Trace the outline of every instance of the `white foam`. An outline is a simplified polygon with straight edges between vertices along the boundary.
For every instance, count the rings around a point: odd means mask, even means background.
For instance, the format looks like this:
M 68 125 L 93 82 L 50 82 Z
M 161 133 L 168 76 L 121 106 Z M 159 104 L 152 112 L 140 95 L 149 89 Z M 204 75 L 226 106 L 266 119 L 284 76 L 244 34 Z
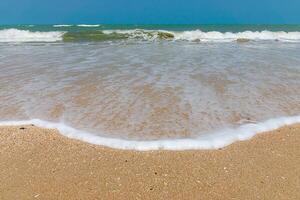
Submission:
M 176 41 L 177 40 L 182 40 L 193 41 L 197 40 L 211 42 L 230 42 L 235 41 L 239 39 L 256 40 L 274 40 L 292 42 L 300 41 L 300 32 L 288 32 L 280 31 L 276 32 L 268 31 L 254 31 L 256 32 L 250 31 L 239 32 L 235 33 L 229 32 L 224 33 L 215 31 L 208 32 L 204 32 L 200 30 L 197 30 L 193 31 L 187 31 L 174 33 Z
M 9 126 L 33 124 L 39 127 L 52 129 L 56 129 L 63 135 L 70 138 L 76 139 L 93 144 L 119 149 L 144 151 L 153 150 L 182 150 L 205 149 L 218 149 L 229 145 L 237 141 L 243 141 L 252 138 L 254 135 L 279 128 L 283 126 L 298 123 L 300 123 L 300 116 L 293 116 L 289 117 L 284 117 L 272 119 L 260 123 L 243 125 L 236 129 L 229 129 L 203 135 L 196 138 L 173 139 L 165 140 L 144 141 L 130 140 L 97 136 L 90 133 L 75 129 L 62 123 L 55 123 L 36 119 L 20 121 L 6 121 L 0 122 L 0 126 Z
M 53 25 L 53 27 L 70 27 L 74 25 L 59 24 L 57 25 Z
M 80 24 L 76 26 L 80 27 L 98 27 L 101 25 L 97 24 Z
M 159 33 L 168 33 L 174 35 L 174 40 L 194 41 L 211 42 L 233 42 L 239 39 L 254 40 L 252 41 L 268 40 L 290 42 L 300 42 L 300 32 L 288 32 L 280 31 L 276 32 L 268 31 L 247 31 L 234 33 L 230 32 L 226 32 L 224 33 L 216 31 L 205 32 L 200 30 L 186 31 L 180 32 L 176 32 L 161 30 L 150 30 L 137 29 L 133 30 L 108 30 L 102 31 L 107 34 L 115 33 L 124 34 L 128 34 L 132 38 L 142 38 L 146 40 L 154 40 L 159 38 Z
M 288 42 L 300 42 L 300 32 L 288 32 L 280 31 L 276 32 L 268 31 L 255 31 L 257 32 L 249 31 L 239 32 L 235 33 L 229 32 L 224 33 L 215 31 L 208 32 L 204 32 L 200 30 L 187 31 L 179 32 L 174 32 L 162 30 L 151 30 L 135 29 L 133 30 L 104 30 L 103 33 L 107 34 L 116 33 L 123 34 L 127 34 L 130 39 L 140 39 L 152 41 L 160 38 L 160 33 L 168 33 L 174 35 L 173 40 L 195 41 L 208 42 L 233 42 L 239 39 L 243 39 L 255 41 L 268 40 Z M 65 32 L 55 31 L 47 32 L 31 31 L 27 30 L 11 29 L 0 30 L 0 42 L 51 42 L 62 41 L 63 39 L 62 37 Z M 79 27 L 98 27 L 101 25 L 94 25 L 80 24 Z M 73 25 L 52 25 L 55 27 L 67 27 Z
M 34 32 L 26 30 L 10 29 L 3 29 L 5 30 L 0 30 L 0 42 L 52 42 L 61 41 L 62 39 L 62 35 L 65 33 L 63 32 L 54 31 L 52 32 Z
M 128 38 L 131 39 L 140 39 L 149 41 L 153 41 L 160 38 L 160 33 L 168 33 L 174 35 L 174 33 L 169 31 L 161 30 L 151 30 L 137 29 L 134 29 L 130 30 L 104 30 L 103 33 L 108 34 L 116 33 L 119 34 L 124 34 L 128 35 Z

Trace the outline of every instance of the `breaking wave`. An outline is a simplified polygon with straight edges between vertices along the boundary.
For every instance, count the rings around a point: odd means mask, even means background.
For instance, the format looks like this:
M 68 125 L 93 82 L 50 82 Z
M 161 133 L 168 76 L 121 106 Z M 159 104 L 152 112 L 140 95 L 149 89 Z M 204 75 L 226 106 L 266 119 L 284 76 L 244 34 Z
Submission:
M 282 31 L 278 32 L 266 31 L 255 31 L 257 32 L 249 31 L 239 32 L 235 33 L 229 32 L 223 33 L 214 31 L 210 32 L 205 32 L 198 30 L 194 31 L 186 31 L 179 33 L 175 33 L 175 39 L 180 40 L 196 41 L 195 40 L 205 41 L 210 42 L 208 41 L 216 42 L 220 41 L 221 42 L 225 42 L 255 40 L 253 41 L 262 40 L 267 40 L 288 41 L 300 41 L 300 32 L 286 32 Z
M 57 31 L 49 32 L 37 32 L 39 31 L 34 32 L 26 30 L 10 29 L 3 29 L 5 30 L 0 30 L 0 42 L 53 42 L 62 41 L 63 32 L 55 32 Z
M 160 40 L 183 41 L 212 42 L 229 42 L 268 41 L 297 42 L 300 42 L 300 32 L 288 32 L 280 31 L 276 32 L 268 31 L 247 31 L 234 33 L 232 32 L 226 32 L 224 33 L 215 31 L 205 32 L 200 30 L 184 31 L 149 30 L 139 29 L 131 30 L 87 30 L 63 32 L 59 31 L 42 32 L 25 30 L 11 29 L 0 30 L 0 42 L 51 42 L 62 41 L 69 42 L 92 41 L 103 41 L 133 39 L 137 40 L 150 41 Z M 96 27 L 101 25 L 82 25 L 77 25 L 77 26 L 88 27 Z M 66 27 L 72 25 L 53 25 L 56 27 Z

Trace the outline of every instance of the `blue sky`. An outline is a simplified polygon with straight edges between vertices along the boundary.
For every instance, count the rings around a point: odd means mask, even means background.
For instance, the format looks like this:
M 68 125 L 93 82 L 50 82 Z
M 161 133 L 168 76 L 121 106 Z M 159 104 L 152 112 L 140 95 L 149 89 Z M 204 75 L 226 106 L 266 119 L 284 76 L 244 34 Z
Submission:
M 214 23 L 221 24 L 280 24 L 295 23 L 300 24 L 300 0 L 204 0 L 109 0 L 1 0 L 0 5 L 0 24 L 45 24 L 92 23 L 141 24 L 210 24 Z

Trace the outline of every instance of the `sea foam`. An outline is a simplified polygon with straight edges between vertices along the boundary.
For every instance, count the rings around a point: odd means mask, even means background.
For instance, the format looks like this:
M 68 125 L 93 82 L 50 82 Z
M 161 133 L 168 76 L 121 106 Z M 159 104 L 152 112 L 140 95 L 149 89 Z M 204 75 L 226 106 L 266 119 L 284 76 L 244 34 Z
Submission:
M 53 27 L 70 27 L 74 25 L 63 24 L 59 24 L 57 25 L 53 25 Z
M 235 41 L 239 39 L 258 40 L 270 40 L 287 41 L 285 42 L 294 41 L 299 41 L 300 39 L 300 32 L 287 32 L 281 31 L 277 32 L 267 31 L 254 31 L 256 32 L 251 31 L 237 32 L 238 33 L 227 32 L 223 33 L 215 31 L 208 32 L 204 32 L 200 30 L 196 30 L 194 31 L 187 31 L 176 33 L 174 34 L 176 40 L 186 40 L 190 41 L 201 40 L 199 41 L 229 42 Z
M 54 31 L 50 32 L 34 32 L 26 30 L 12 29 L 3 29 L 5 30 L 0 30 L 0 42 L 52 42 L 61 41 L 62 39 L 62 35 L 65 33 L 63 32 Z
M 215 149 L 222 148 L 236 142 L 251 139 L 254 135 L 268 131 L 274 130 L 283 126 L 298 123 L 300 123 L 300 116 L 292 116 L 290 117 L 283 117 L 271 119 L 260 123 L 250 124 L 246 124 L 234 129 L 226 129 L 207 134 L 194 138 L 171 139 L 146 141 L 130 140 L 97 136 L 90 133 L 75 129 L 63 123 L 57 123 L 45 121 L 38 119 L 19 121 L 4 121 L 0 122 L 0 126 L 14 126 L 34 124 L 39 127 L 51 129 L 56 129 L 63 135 L 67 137 L 83 141 L 89 143 L 117 149 L 145 151 L 154 150 L 186 150 L 209 149 Z
M 242 39 L 246 40 L 255 41 L 268 40 L 288 42 L 300 42 L 300 32 L 288 32 L 280 31 L 276 32 L 268 31 L 253 31 L 235 32 L 237 33 L 229 32 L 224 33 L 216 31 L 205 32 L 200 30 L 184 31 L 177 31 L 155 30 L 150 30 L 137 29 L 133 30 L 106 30 L 102 32 L 109 34 L 115 33 L 120 34 L 125 34 L 129 35 L 129 38 L 142 38 L 145 40 L 152 40 L 159 39 L 161 34 L 169 34 L 167 38 L 174 40 L 192 41 L 209 42 L 232 42 L 237 41 Z
M 80 27 L 98 27 L 101 25 L 97 24 L 80 24 L 76 26 Z
M 211 42 L 224 42 L 247 41 L 271 41 L 294 42 L 300 42 L 300 32 L 289 32 L 279 31 L 275 32 L 269 31 L 253 31 L 235 32 L 237 33 L 229 32 L 224 33 L 216 31 L 205 32 L 200 30 L 186 31 L 178 31 L 156 30 L 133 29 L 131 30 L 98 30 L 94 33 L 82 31 L 79 32 L 84 41 L 95 40 L 94 36 L 100 33 L 104 34 L 102 39 L 98 41 L 109 40 L 112 38 L 104 35 L 110 35 L 114 34 L 115 38 L 122 38 L 133 39 L 151 41 L 164 39 L 168 40 L 181 41 L 188 41 Z M 55 31 L 45 32 L 14 29 L 4 29 L 0 31 L 0 42 L 54 42 L 63 40 L 63 35 L 68 32 Z M 76 26 L 83 27 L 98 27 L 101 25 L 88 25 L 82 24 Z M 73 25 L 52 25 L 55 27 L 67 27 Z

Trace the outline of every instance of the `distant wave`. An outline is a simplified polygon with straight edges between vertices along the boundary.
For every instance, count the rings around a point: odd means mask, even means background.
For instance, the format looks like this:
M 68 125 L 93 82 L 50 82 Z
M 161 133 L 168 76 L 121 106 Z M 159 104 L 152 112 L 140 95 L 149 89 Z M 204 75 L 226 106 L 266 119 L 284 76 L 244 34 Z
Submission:
M 81 27 L 98 27 L 101 25 L 97 24 L 92 25 L 86 24 L 81 24 L 76 26 Z
M 59 25 L 60 24 L 56 25 L 53 25 L 53 27 L 70 27 L 74 25 L 63 25 L 65 24 Z
M 48 32 L 43 32 L 15 29 L 5 29 L 0 31 L 0 42 L 49 42 L 64 41 L 68 42 L 85 41 L 101 41 L 118 40 L 131 39 L 147 41 L 163 40 L 184 41 L 209 42 L 229 42 L 268 41 L 297 42 L 300 42 L 300 32 L 288 32 L 280 31 L 276 32 L 268 31 L 255 31 L 257 32 L 249 31 L 239 32 L 235 33 L 229 32 L 224 33 L 215 31 L 208 32 L 204 32 L 200 30 L 188 31 L 177 31 L 155 30 L 146 30 L 142 29 L 128 30 L 102 30 L 89 31 L 67 32 L 54 31 Z M 80 26 L 99 26 L 97 25 L 77 25 Z M 54 25 L 57 26 L 72 26 L 70 25 Z

